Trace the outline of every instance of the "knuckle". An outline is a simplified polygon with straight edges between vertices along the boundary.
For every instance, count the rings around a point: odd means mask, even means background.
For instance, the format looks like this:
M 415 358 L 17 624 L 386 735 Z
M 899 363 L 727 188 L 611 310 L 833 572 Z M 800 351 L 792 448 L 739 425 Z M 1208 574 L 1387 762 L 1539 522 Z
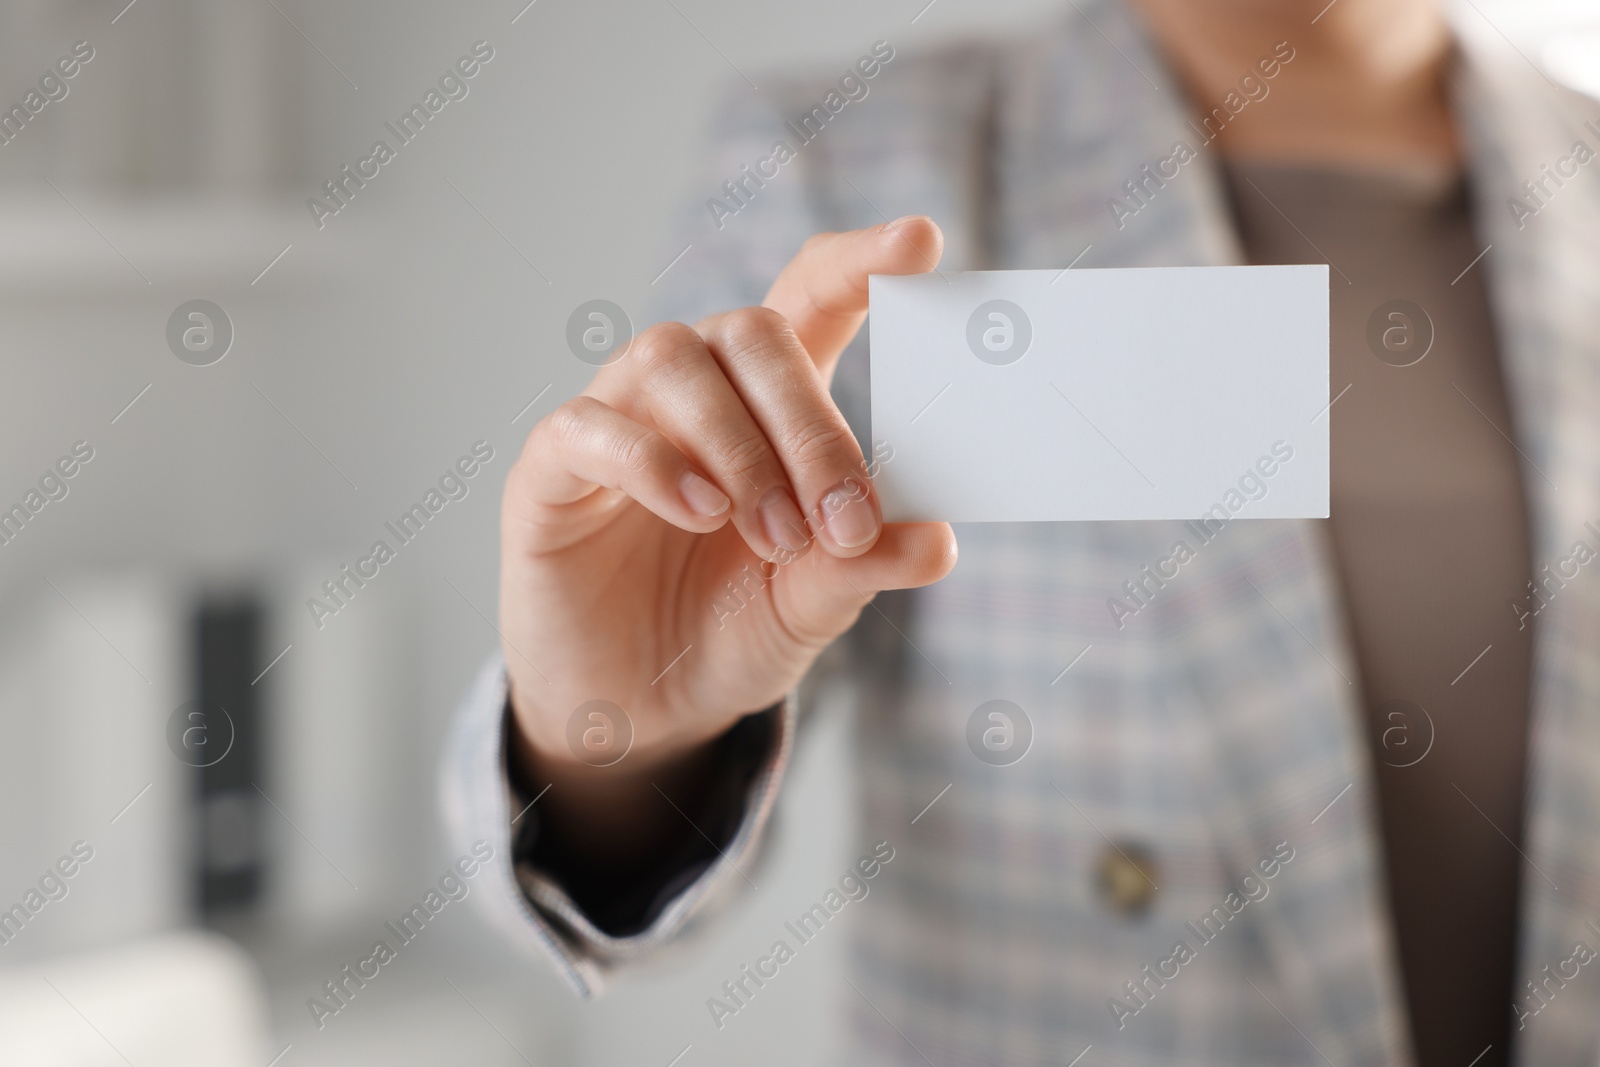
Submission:
M 613 460 L 620 471 L 625 475 L 635 477 L 646 474 L 658 465 L 661 455 L 660 443 L 656 436 L 648 431 L 621 436 L 614 444 Z
M 783 332 L 789 326 L 782 315 L 773 309 L 762 306 L 749 306 L 728 312 L 723 316 L 721 325 L 725 336 L 735 343 L 747 344 L 764 342 Z
M 797 366 L 808 359 L 800 345 L 792 325 L 778 312 L 766 307 L 750 307 L 728 313 L 718 325 L 720 360 L 732 367 L 761 367 L 777 365 Z
M 570 446 L 578 441 L 589 431 L 596 413 L 602 405 L 592 397 L 579 395 L 571 398 L 563 403 L 548 415 L 543 422 L 546 432 L 558 445 Z
M 842 457 L 850 451 L 854 441 L 853 435 L 831 413 L 821 412 L 799 421 L 786 435 L 787 452 L 802 466 L 839 463 Z
M 692 328 L 680 322 L 662 322 L 651 326 L 639 334 L 633 344 L 633 351 L 641 368 L 649 373 L 660 373 L 670 369 L 702 347 L 702 339 Z
M 760 480 L 752 477 L 757 474 L 765 474 L 777 467 L 777 460 L 768 442 L 758 434 L 742 434 L 723 442 L 722 448 L 724 455 L 734 474 L 742 478 L 750 478 L 760 484 Z

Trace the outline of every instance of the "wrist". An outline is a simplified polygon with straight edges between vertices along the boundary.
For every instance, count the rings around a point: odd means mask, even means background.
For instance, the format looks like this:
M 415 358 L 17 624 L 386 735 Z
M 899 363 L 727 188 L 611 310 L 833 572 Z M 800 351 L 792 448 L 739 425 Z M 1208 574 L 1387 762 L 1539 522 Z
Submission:
M 556 780 L 625 782 L 634 779 L 647 779 L 686 760 L 715 742 L 744 716 L 695 716 L 693 721 L 683 721 L 665 711 L 636 716 L 610 700 L 598 699 L 583 701 L 564 713 L 551 706 L 540 706 L 528 699 L 512 678 L 508 689 L 514 735 L 511 749 L 525 768 L 539 768 L 549 782 Z

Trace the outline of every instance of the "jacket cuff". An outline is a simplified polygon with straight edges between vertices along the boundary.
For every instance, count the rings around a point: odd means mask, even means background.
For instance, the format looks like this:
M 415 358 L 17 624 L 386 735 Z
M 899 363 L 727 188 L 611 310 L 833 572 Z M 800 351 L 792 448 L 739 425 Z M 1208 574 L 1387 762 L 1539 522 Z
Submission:
M 718 773 L 729 778 L 712 789 L 725 831 L 703 856 L 687 851 L 659 869 L 641 874 L 644 898 L 637 921 L 620 926 L 608 916 L 593 914 L 578 903 L 559 871 L 539 867 L 538 824 L 531 797 L 516 785 L 507 760 L 509 729 L 508 686 L 503 661 L 496 655 L 484 666 L 458 710 L 446 752 L 441 784 L 443 809 L 457 844 L 485 840 L 494 848 L 479 895 L 490 922 L 516 944 L 535 945 L 549 957 L 574 991 L 587 998 L 599 994 L 611 972 L 684 936 L 701 918 L 738 893 L 759 853 L 792 748 L 798 705 L 793 693 L 772 708 L 746 717 L 718 742 L 729 752 L 716 762 Z

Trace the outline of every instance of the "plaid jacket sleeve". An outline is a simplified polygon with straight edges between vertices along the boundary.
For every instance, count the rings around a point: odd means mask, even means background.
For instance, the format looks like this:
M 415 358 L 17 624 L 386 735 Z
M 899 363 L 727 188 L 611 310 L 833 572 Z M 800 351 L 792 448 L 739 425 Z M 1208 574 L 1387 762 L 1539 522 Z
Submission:
M 769 712 L 773 729 L 761 731 L 762 745 L 741 777 L 741 794 L 727 803 L 730 828 L 714 860 L 659 874 L 657 899 L 649 904 L 647 925 L 624 937 L 609 933 L 577 904 L 557 873 L 541 869 L 529 859 L 539 823 L 526 798 L 516 787 L 506 765 L 507 685 L 504 666 L 497 655 L 486 664 L 458 708 L 445 755 L 441 782 L 442 804 L 451 838 L 459 850 L 482 840 L 494 850 L 484 867 L 476 897 L 492 925 L 512 943 L 545 954 L 576 993 L 589 998 L 601 992 L 608 973 L 679 938 L 744 884 L 740 873 L 754 866 L 789 758 L 795 729 L 797 701 L 793 696 Z

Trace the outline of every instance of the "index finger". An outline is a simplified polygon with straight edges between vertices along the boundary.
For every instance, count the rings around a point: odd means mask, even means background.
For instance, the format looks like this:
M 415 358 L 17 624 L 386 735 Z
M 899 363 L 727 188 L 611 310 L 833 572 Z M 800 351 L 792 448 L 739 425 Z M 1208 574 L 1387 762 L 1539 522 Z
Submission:
M 831 375 L 839 356 L 858 331 L 868 310 L 868 274 L 907 275 L 934 271 L 944 248 L 942 232 L 930 217 L 908 216 L 879 226 L 838 233 L 821 233 L 809 238 L 773 284 L 762 304 L 779 312 L 789 322 L 826 381 Z

